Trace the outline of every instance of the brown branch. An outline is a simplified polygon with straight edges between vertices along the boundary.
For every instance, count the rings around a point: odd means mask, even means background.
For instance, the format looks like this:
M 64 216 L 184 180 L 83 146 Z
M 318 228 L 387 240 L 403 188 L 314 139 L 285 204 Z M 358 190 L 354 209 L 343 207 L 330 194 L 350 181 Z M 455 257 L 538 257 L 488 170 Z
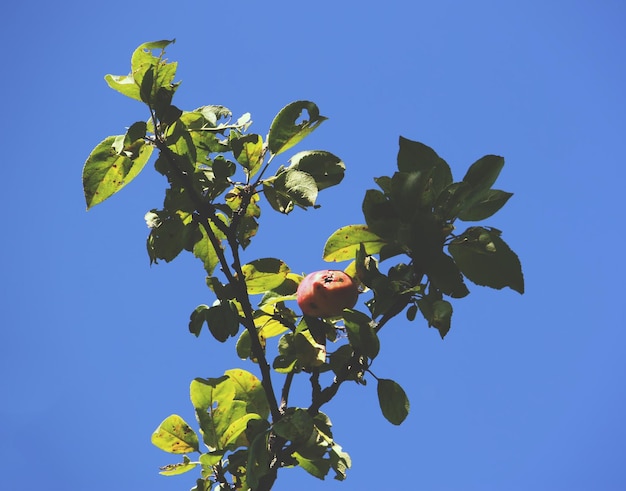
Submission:
M 252 352 L 258 363 L 261 373 L 261 382 L 268 401 L 273 420 L 277 420 L 281 417 L 271 378 L 271 372 L 254 323 L 253 312 L 243 275 L 239 254 L 239 245 L 236 239 L 236 230 L 233 226 L 233 221 L 229 227 L 217 217 L 214 206 L 210 203 L 203 201 L 194 188 L 192 178 L 180 169 L 177 163 L 177 156 L 162 140 L 157 138 L 155 143 L 187 190 L 200 219 L 200 223 L 203 227 L 218 257 L 222 270 L 227 280 L 235 289 L 235 297 L 242 307 L 244 315 L 244 320 L 243 324 L 250 334 Z M 219 240 L 209 224 L 212 223 L 225 234 L 234 260 L 233 264 L 234 274 L 229 266 Z

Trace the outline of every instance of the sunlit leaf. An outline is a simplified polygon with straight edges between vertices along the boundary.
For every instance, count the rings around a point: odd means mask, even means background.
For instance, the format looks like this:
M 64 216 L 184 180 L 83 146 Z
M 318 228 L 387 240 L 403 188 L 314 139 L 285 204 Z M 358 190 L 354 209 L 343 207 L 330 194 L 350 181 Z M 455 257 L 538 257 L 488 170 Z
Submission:
M 296 101 L 284 107 L 277 115 L 272 122 L 268 136 L 268 146 L 271 153 L 276 155 L 285 151 L 298 143 L 320 125 L 326 118 L 320 115 L 317 105 L 312 102 L 306 101 Z
M 199 443 L 197 435 L 189 425 L 179 416 L 174 414 L 165 419 L 154 432 L 151 439 L 152 443 L 160 449 L 170 453 L 179 454 L 184 454 L 199 450 Z
M 229 377 L 232 385 L 235 389 L 235 393 L 234 398 L 245 402 L 247 412 L 257 414 L 263 418 L 267 418 L 269 414 L 269 405 L 260 380 L 253 374 L 245 370 L 239 369 L 226 370 L 225 375 Z
M 338 261 L 353 260 L 361 244 L 365 247 L 365 252 L 370 255 L 378 253 L 387 242 L 387 241 L 374 233 L 365 225 L 349 225 L 341 228 L 336 231 L 328 238 L 324 247 L 323 258 L 326 261 Z
M 246 170 L 247 176 L 252 176 L 256 174 L 260 168 L 263 160 L 263 145 L 262 136 L 255 134 L 251 134 L 232 139 L 230 143 L 235 158 Z
M 82 176 L 84 193 L 88 209 L 105 200 L 120 190 L 136 177 L 148 161 L 153 151 L 153 146 L 146 143 L 142 140 L 137 140 L 129 145 L 123 147 L 121 153 L 117 152 L 113 146 L 118 137 L 110 136 L 95 147 L 84 164 Z
M 189 458 L 185 455 L 182 463 L 171 464 L 161 467 L 159 474 L 167 476 L 179 475 L 187 472 L 195 468 L 199 464 L 196 462 L 191 462 Z
M 246 286 L 249 294 L 259 294 L 277 287 L 284 281 L 290 271 L 288 267 L 283 261 L 273 258 L 265 258 L 253 261 L 242 266 L 242 271 L 246 282 Z
M 322 190 L 340 183 L 344 177 L 345 169 L 345 164 L 336 156 L 329 152 L 323 151 L 305 151 L 295 154 L 290 160 L 291 164 L 288 168 L 299 170 L 305 172 L 313 177 L 318 190 Z

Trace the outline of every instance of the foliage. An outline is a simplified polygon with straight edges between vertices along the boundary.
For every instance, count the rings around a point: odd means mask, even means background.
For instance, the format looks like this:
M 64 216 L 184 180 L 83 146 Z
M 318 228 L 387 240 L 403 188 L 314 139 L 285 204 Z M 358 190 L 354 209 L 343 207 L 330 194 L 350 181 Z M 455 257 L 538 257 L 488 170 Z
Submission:
M 291 149 L 326 120 L 312 101 L 296 101 L 284 107 L 275 117 L 266 136 L 247 132 L 252 122 L 248 113 L 233 122 L 231 112 L 223 106 L 205 105 L 191 111 L 181 110 L 171 102 L 179 84 L 175 79 L 177 64 L 164 59 L 165 49 L 173 40 L 142 44 L 132 55 L 130 75 L 104 77 L 111 88 L 148 106 L 149 120 L 132 123 L 123 135 L 106 137 L 91 153 L 83 168 L 83 186 L 88 209 L 111 197 L 139 174 L 156 150 L 155 169 L 167 179 L 163 208 L 150 210 L 145 217 L 150 230 L 146 246 L 151 263 L 170 262 L 185 249 L 201 260 L 215 303 L 198 306 L 190 315 L 189 331 L 197 337 L 206 329 L 221 344 L 235 337 L 237 355 L 256 364 L 260 377 L 241 369 L 232 369 L 215 378 L 196 378 L 189 388 L 199 427 L 199 434 L 177 414 L 167 417 L 152 435 L 152 444 L 169 453 L 182 455 L 183 461 L 162 467 L 162 475 L 177 475 L 198 467 L 201 473 L 194 490 L 225 489 L 270 490 L 281 467 L 299 466 L 321 480 L 333 470 L 335 479 L 343 480 L 352 461 L 333 438 L 330 419 L 321 410 L 347 380 L 365 385 L 368 374 L 375 378 L 382 415 L 395 426 L 402 423 L 409 413 L 408 396 L 396 381 L 375 376 L 371 367 L 381 348 L 378 332 L 392 318 L 405 310 L 409 321 L 419 312 L 443 339 L 451 327 L 452 300 L 469 294 L 465 280 L 498 289 L 508 287 L 523 294 L 524 285 L 520 262 L 502 238 L 502 231 L 486 226 L 472 226 L 458 235 L 453 232 L 458 221 L 476 222 L 492 216 L 512 195 L 492 187 L 504 164 L 503 158 L 489 154 L 471 165 L 462 180 L 454 183 L 449 165 L 426 145 L 400 137 L 397 172 L 374 179 L 379 189 L 367 190 L 362 204 L 365 224 L 343 226 L 327 240 L 323 254 L 326 261 L 352 261 L 345 269 L 361 283 L 367 311 L 347 309 L 338 318 L 320 319 L 302 315 L 293 309 L 296 290 L 301 279 L 279 258 L 261 258 L 242 265 L 239 251 L 250 246 L 258 229 L 263 197 L 273 210 L 287 215 L 297 208 L 315 208 L 319 192 L 342 182 L 345 166 L 340 158 L 325 150 L 301 151 L 289 158 L 288 165 L 271 166 L 276 157 Z M 295 376 L 304 374 L 311 383 L 311 399 L 309 407 L 289 406 L 289 392 Z M 267 359 L 266 342 L 277 337 L 278 355 L 271 362 Z M 273 386 L 280 377 L 283 386 L 278 393 Z M 382 261 L 394 263 L 382 273 Z

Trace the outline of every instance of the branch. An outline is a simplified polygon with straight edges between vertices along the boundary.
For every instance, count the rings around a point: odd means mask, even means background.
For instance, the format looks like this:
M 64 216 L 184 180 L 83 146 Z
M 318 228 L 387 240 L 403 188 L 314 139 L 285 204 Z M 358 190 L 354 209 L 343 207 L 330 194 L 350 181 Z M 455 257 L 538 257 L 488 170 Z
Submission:
M 236 239 L 236 228 L 233 228 L 234 222 L 228 226 L 216 216 L 214 206 L 210 203 L 204 202 L 195 190 L 191 176 L 181 170 L 176 161 L 177 155 L 158 137 L 155 142 L 156 146 L 165 156 L 167 161 L 180 179 L 183 185 L 187 190 L 200 218 L 200 223 L 205 230 L 217 255 L 223 272 L 227 280 L 235 289 L 235 296 L 241 305 L 243 310 L 245 322 L 243 324 L 250 334 L 253 355 L 257 359 L 261 373 L 261 382 L 265 392 L 274 422 L 281 417 L 272 383 L 270 369 L 254 323 L 253 312 L 243 275 L 239 254 L 239 245 Z M 218 229 L 225 234 L 234 259 L 233 268 L 235 273 L 230 269 L 220 242 L 210 226 L 210 222 L 214 223 Z

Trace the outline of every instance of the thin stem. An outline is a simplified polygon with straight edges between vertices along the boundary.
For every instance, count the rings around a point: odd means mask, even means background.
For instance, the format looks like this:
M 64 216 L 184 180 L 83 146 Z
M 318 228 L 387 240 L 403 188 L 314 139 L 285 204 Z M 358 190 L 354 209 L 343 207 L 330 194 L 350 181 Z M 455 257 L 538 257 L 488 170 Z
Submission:
M 157 138 L 155 142 L 158 149 L 165 155 L 168 162 L 188 191 L 200 218 L 200 223 L 203 227 L 218 257 L 222 270 L 228 282 L 235 287 L 236 297 L 242 307 L 245 321 L 244 326 L 250 334 L 252 352 L 258 362 L 262 377 L 261 382 L 266 394 L 273 420 L 275 421 L 281 417 L 272 383 L 270 367 L 265 356 L 264 350 L 260 342 L 254 321 L 252 308 L 243 275 L 239 254 L 239 245 L 237 241 L 233 221 L 229 227 L 217 217 L 213 205 L 202 200 L 195 190 L 191 177 L 179 168 L 176 161 L 176 155 L 165 143 L 162 138 Z M 229 266 L 219 240 L 209 224 L 212 223 L 225 234 L 234 259 L 233 265 L 234 273 Z

